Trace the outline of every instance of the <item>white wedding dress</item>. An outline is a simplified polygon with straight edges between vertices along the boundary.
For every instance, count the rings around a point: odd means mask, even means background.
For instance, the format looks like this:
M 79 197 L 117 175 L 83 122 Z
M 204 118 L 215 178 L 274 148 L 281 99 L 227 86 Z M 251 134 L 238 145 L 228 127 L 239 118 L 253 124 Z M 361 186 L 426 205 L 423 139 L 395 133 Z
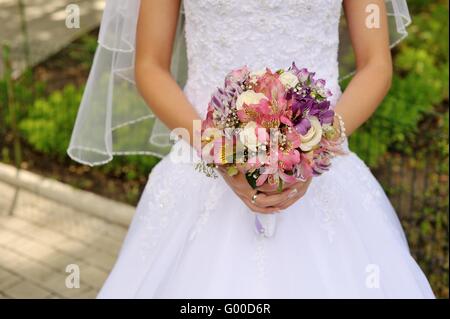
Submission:
M 331 171 L 313 180 L 306 195 L 291 207 L 277 216 L 276 232 L 273 237 L 264 237 L 255 233 L 254 216 L 221 178 L 209 178 L 196 171 L 192 163 L 174 163 L 168 155 L 152 171 L 117 261 L 97 298 L 434 298 L 433 293 L 426 278 L 410 254 L 404 234 L 395 212 L 382 189 L 367 167 L 353 152 L 346 156 L 335 159 Z M 289 67 L 293 61 L 299 66 L 315 71 L 318 77 L 327 80 L 327 86 L 334 92 L 333 103 L 337 101 L 341 93 L 338 81 L 338 26 L 342 5 L 340 0 L 184 0 L 189 73 L 184 93 L 203 116 L 211 94 L 222 82 L 228 71 L 246 64 L 251 68 L 257 70 L 267 66 L 273 69 Z

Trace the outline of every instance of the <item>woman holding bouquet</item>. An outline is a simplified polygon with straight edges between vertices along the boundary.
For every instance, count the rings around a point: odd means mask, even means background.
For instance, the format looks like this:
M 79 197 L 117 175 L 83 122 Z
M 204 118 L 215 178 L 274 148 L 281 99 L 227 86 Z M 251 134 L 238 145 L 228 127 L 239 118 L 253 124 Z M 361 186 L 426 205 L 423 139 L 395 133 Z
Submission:
M 404 0 L 289 0 L 239 1 L 235 0 L 133 1 L 124 2 L 108 0 L 100 34 L 100 44 L 79 114 L 68 154 L 77 161 L 92 165 L 105 163 L 114 155 L 143 152 L 131 138 L 119 150 L 117 140 L 124 126 L 142 125 L 147 133 L 151 131 L 149 110 L 170 129 L 184 129 L 184 136 L 152 171 L 116 264 L 98 298 L 434 298 L 426 278 L 410 254 L 402 228 L 386 195 L 367 167 L 348 147 L 344 133 L 351 134 L 370 117 L 389 90 L 392 74 L 390 47 L 402 34 L 399 24 L 410 18 Z M 281 190 L 267 183 L 254 190 L 243 172 L 230 173 L 219 167 L 220 178 L 212 179 L 196 172 L 192 148 L 195 132 L 193 122 L 205 118 L 212 92 L 223 85 L 223 79 L 231 71 L 246 64 L 252 71 L 284 69 L 293 62 L 316 73 L 317 78 L 324 79 L 330 92 L 329 101 L 334 111 L 330 123 L 344 140 L 345 155 L 335 157 L 329 171 L 320 176 L 282 184 Z M 346 15 L 347 25 L 356 59 L 356 73 L 344 92 L 340 92 L 338 69 L 339 24 L 342 6 Z M 185 27 L 188 64 L 187 84 L 181 90 L 171 73 L 172 55 L 179 49 L 177 36 L 181 22 Z M 276 231 L 268 236 L 254 231 L 255 213 L 276 216 Z M 143 101 L 129 104 L 123 113 L 115 103 L 124 87 Z M 389 35 L 388 16 L 397 19 L 397 39 Z M 301 127 L 302 137 L 315 135 L 314 125 L 306 123 Z M 93 118 L 107 119 L 92 126 Z M 273 73 L 274 82 L 281 81 L 279 73 Z

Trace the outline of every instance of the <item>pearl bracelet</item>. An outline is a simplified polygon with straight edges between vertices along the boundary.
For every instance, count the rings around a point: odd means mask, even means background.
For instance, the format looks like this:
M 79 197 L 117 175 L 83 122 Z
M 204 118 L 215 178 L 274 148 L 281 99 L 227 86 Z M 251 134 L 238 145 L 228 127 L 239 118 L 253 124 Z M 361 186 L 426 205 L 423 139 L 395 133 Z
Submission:
M 346 132 L 345 125 L 343 119 L 341 115 L 335 112 L 335 116 L 336 116 L 339 122 L 340 138 L 343 140 L 345 140 L 347 136 L 346 137 Z

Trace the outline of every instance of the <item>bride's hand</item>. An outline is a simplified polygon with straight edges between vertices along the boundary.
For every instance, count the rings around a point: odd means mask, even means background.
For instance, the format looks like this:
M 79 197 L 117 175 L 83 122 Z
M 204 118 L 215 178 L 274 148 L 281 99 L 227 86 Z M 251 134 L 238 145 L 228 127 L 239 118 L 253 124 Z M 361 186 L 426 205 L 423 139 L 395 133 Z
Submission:
M 285 191 L 271 194 L 259 193 L 254 203 L 252 203 L 252 197 L 256 194 L 256 190 L 252 188 L 243 174 L 239 173 L 233 176 L 229 176 L 223 168 L 218 168 L 219 173 L 221 174 L 225 181 L 232 189 L 235 193 L 251 211 L 261 213 L 276 213 L 289 202 L 293 197 L 289 194 L 294 190 L 290 189 L 286 189 Z
M 282 210 L 286 209 L 302 198 L 306 193 L 312 180 L 311 178 L 304 182 L 299 181 L 299 182 L 289 185 L 285 191 L 292 195 L 288 198 L 288 200 L 283 203 L 278 207 Z
M 283 185 L 283 193 L 287 193 L 288 197 L 286 201 L 281 203 L 278 206 L 279 209 L 282 210 L 286 209 L 292 205 L 300 199 L 305 195 L 307 191 L 312 179 L 311 178 L 304 182 L 298 181 L 294 183 L 288 184 Z M 260 191 L 267 195 L 279 194 L 279 192 L 276 185 L 265 184 L 257 188 Z

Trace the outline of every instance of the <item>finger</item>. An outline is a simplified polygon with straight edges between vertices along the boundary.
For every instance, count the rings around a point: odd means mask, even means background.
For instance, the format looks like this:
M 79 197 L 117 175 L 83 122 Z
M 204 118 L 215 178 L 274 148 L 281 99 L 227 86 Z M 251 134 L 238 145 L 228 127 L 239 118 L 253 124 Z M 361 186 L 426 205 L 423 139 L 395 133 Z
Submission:
M 293 183 L 289 184 L 286 184 L 286 187 L 282 189 L 284 190 L 282 191 L 289 190 L 295 188 L 298 190 L 306 189 L 309 186 L 310 180 L 306 180 L 308 181 L 297 181 Z
M 279 210 L 284 209 L 288 207 L 301 198 L 304 192 L 300 191 L 296 188 L 292 188 L 292 189 L 276 195 L 266 195 L 269 196 L 265 198 L 262 202 L 262 204 L 267 205 L 272 202 L 276 204 L 269 205 L 275 207 L 279 209 Z
M 277 186 L 274 184 L 273 184 L 266 183 L 261 186 L 257 187 L 258 190 L 262 192 L 268 193 L 273 192 L 277 192 Z
M 277 191 L 273 193 L 258 193 L 253 203 L 252 199 L 256 191 L 250 188 L 251 189 L 240 190 L 238 186 L 234 189 L 239 195 L 240 197 L 244 197 L 253 207 L 264 208 L 274 207 L 278 208 L 285 205 L 292 197 L 297 196 L 297 197 L 294 202 L 304 194 L 311 180 L 307 180 L 309 181 L 303 182 L 299 181 L 291 184 L 286 184 L 286 189 L 281 192 Z M 265 186 L 269 186 L 270 189 L 270 184 L 265 184 Z
M 309 180 L 305 181 L 299 181 L 290 185 L 285 189 L 284 188 L 283 193 L 288 193 L 288 198 L 290 198 L 298 193 L 302 193 L 302 194 L 306 192 L 310 184 L 311 180 L 310 178 Z
M 278 206 L 283 202 L 289 199 L 289 196 L 294 196 L 287 192 L 282 192 L 280 193 L 271 194 L 259 193 L 257 197 L 255 203 L 258 206 L 263 207 Z
M 278 208 L 274 207 L 261 207 L 251 203 L 251 202 L 246 199 L 243 199 L 244 202 L 251 211 L 257 213 L 270 214 L 278 212 Z
M 275 184 L 270 184 L 266 183 L 256 189 L 267 194 L 273 194 L 280 193 L 280 190 L 279 190 L 277 185 Z M 295 187 L 296 184 L 297 186 L 299 182 L 296 182 L 292 183 L 284 183 L 281 191 Z
M 250 195 L 251 196 L 243 196 L 243 200 L 247 203 L 247 206 L 251 209 L 255 210 L 256 212 L 269 213 L 273 213 L 277 211 L 277 208 L 273 206 L 269 205 L 265 205 L 265 204 L 260 202 L 260 197 L 266 196 L 262 193 L 257 193 L 257 192 L 253 190 Z M 252 197 L 256 194 L 257 195 L 255 199 L 254 201 Z
M 284 210 L 290 207 L 297 202 L 301 200 L 302 196 L 298 196 L 293 198 L 292 198 L 282 203 L 278 206 L 277 207 L 280 211 Z
M 262 186 L 257 188 L 262 192 L 263 192 L 268 195 L 277 194 L 279 194 L 282 192 L 296 188 L 299 189 L 304 186 L 304 182 L 300 181 L 296 181 L 296 182 L 284 184 L 282 189 L 281 192 L 278 189 L 278 187 L 269 185 L 270 184 L 265 184 Z
M 299 190 L 296 194 L 292 196 L 286 201 L 277 206 L 280 210 L 284 210 L 288 208 L 301 199 L 306 194 L 306 190 L 301 190 L 300 192 Z
M 286 183 L 286 181 L 283 185 L 283 189 L 282 187 L 283 190 L 290 189 L 294 187 L 298 187 L 301 182 L 302 181 L 294 181 L 296 182 Z

